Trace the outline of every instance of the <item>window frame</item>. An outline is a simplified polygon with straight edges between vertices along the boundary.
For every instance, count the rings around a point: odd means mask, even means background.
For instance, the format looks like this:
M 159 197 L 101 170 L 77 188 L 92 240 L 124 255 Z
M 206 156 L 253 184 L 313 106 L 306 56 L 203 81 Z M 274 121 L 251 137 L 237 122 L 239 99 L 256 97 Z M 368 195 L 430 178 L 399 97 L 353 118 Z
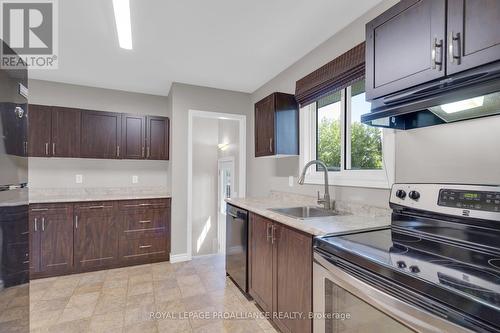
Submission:
M 328 171 L 329 185 L 375 188 L 389 189 L 394 182 L 395 176 L 395 130 L 391 129 L 382 129 L 382 149 L 383 169 L 350 169 L 350 161 L 347 157 L 351 150 L 351 140 L 347 139 L 350 134 L 351 114 L 350 110 L 351 104 L 351 99 L 345 96 L 351 96 L 351 87 L 349 86 L 341 91 L 341 113 L 340 117 L 341 129 L 341 165 L 339 171 Z M 317 101 L 310 104 L 301 108 L 300 113 L 300 134 L 301 138 L 300 157 L 300 168 L 302 170 L 306 163 L 317 158 L 317 142 L 318 138 L 317 127 Z M 324 183 L 323 177 L 323 170 L 311 166 L 305 176 L 305 184 L 311 184 L 320 185 Z

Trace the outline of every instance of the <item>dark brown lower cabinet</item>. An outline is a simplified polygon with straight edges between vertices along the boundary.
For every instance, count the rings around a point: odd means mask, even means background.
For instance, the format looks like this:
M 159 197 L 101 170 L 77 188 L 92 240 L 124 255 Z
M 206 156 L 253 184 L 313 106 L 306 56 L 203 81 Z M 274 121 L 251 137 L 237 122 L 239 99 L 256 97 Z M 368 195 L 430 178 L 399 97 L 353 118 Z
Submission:
M 312 321 L 308 317 L 312 310 L 312 236 L 255 214 L 250 214 L 250 294 L 264 311 L 273 313 L 272 320 L 277 327 L 283 332 L 298 333 L 305 333 L 312 332 Z M 302 318 L 293 318 L 296 313 L 302 313 Z
M 63 273 L 69 271 L 73 268 L 73 226 L 72 222 L 73 216 L 73 204 L 50 204 L 48 205 L 31 205 L 30 210 L 31 251 L 31 272 L 36 273 L 52 274 Z
M 30 264 L 31 278 L 36 278 L 67 274 L 168 260 L 170 251 L 170 199 L 148 199 L 144 200 L 134 200 L 54 204 L 30 204 Z
M 76 267 L 82 270 L 101 268 L 106 268 L 114 265 L 118 259 L 118 248 L 119 220 L 116 214 L 116 202 L 92 202 L 94 203 L 76 204 L 75 207 L 74 246 Z

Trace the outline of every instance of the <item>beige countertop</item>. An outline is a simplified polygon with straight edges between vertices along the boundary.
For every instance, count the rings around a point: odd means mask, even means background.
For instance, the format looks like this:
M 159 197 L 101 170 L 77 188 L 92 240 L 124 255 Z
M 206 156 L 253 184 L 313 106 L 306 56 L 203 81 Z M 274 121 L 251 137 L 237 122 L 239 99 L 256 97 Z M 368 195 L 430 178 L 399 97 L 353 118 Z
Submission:
M 71 202 L 104 201 L 125 200 L 145 199 L 166 198 L 170 198 L 171 196 L 170 192 L 165 188 L 161 187 L 126 187 L 122 188 L 95 188 L 53 189 L 29 189 L 29 203 L 48 203 Z
M 367 230 L 389 226 L 391 222 L 390 210 L 386 209 L 377 209 L 375 214 L 369 215 L 366 211 L 350 213 L 323 218 L 318 218 L 303 220 L 283 215 L 269 210 L 271 208 L 281 208 L 316 205 L 315 198 L 293 196 L 288 198 L 281 196 L 273 195 L 269 197 L 257 198 L 253 197 L 247 198 L 225 199 L 228 203 L 291 227 L 305 232 L 315 236 L 321 236 L 329 234 L 340 234 L 355 231 Z

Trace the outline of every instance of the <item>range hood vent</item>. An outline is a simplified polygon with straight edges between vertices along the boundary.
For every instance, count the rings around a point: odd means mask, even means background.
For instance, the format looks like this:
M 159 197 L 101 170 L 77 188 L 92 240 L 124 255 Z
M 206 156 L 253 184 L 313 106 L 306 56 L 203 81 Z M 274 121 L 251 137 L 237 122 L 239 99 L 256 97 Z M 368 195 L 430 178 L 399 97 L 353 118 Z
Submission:
M 500 63 L 495 63 L 455 75 L 442 80 L 438 80 L 387 96 L 376 99 L 372 102 L 371 112 L 361 116 L 361 121 L 367 125 L 405 130 L 495 115 L 500 115 Z

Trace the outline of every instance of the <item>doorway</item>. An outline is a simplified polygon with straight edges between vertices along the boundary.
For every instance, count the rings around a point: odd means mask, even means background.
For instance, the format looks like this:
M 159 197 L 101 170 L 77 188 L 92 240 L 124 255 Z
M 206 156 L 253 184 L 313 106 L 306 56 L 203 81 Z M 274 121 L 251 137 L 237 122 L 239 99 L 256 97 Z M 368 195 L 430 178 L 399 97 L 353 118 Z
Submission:
M 246 195 L 246 116 L 242 115 L 220 113 L 190 110 L 188 117 L 188 141 L 187 228 L 188 257 L 221 254 L 225 252 L 226 223 L 226 198 L 240 198 Z
M 218 161 L 218 253 L 222 254 L 225 253 L 226 235 L 226 204 L 225 199 L 237 196 L 237 194 L 234 190 L 235 181 L 234 180 L 235 176 L 234 155 L 229 157 L 221 158 Z

